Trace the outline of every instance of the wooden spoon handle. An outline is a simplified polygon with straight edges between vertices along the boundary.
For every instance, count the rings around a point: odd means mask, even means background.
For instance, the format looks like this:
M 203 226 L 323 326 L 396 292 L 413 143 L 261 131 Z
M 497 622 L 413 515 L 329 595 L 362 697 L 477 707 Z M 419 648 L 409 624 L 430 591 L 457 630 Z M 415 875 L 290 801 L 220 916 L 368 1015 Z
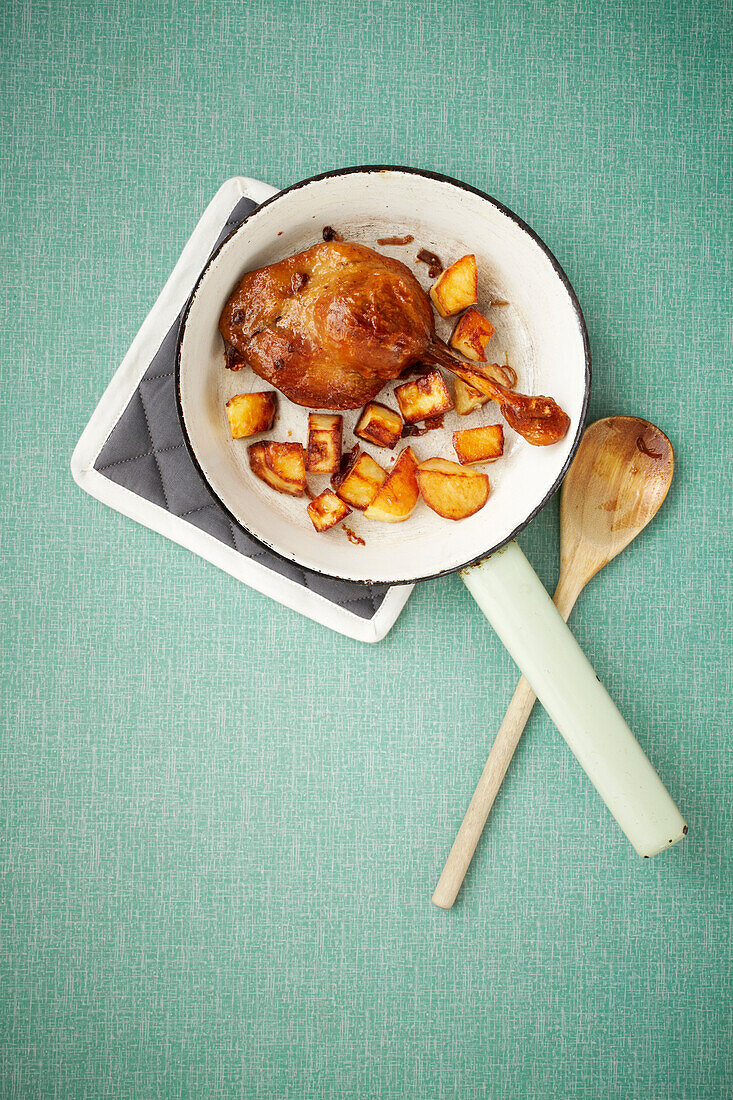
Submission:
M 526 679 L 521 677 L 493 744 L 487 761 L 448 857 L 432 897 L 432 902 L 439 907 L 449 910 L 454 903 L 470 864 L 489 814 L 504 778 L 536 699 L 534 692 Z
M 450 909 L 454 903 L 469 867 L 487 820 L 536 700 L 536 696 L 525 677 L 521 677 L 495 739 L 481 776 L 433 894 L 432 901 L 438 907 Z M 567 620 L 583 586 L 571 571 L 563 569 L 553 600 L 563 618 Z

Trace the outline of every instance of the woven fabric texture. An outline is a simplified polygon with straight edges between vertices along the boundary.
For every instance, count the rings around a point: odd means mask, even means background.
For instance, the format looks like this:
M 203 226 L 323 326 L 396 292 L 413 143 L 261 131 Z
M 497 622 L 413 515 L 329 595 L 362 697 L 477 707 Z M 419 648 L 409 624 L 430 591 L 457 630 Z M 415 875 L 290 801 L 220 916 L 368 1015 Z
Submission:
M 9 1100 L 364 1099 L 373 1100 L 718 1100 L 731 1094 L 731 981 L 730 352 L 731 8 L 719 0 L 503 0 L 222 0 L 209 4 L 147 0 L 15 0 L 0 10 L 4 89 L 0 100 L 1 374 L 3 626 L 0 764 L 0 1096 Z M 457 576 L 418 585 L 393 631 L 375 647 L 348 640 L 274 603 L 187 551 L 91 499 L 74 485 L 67 466 L 74 445 L 210 197 L 225 179 L 243 173 L 282 186 L 328 168 L 363 163 L 399 163 L 449 173 L 494 195 L 534 226 L 567 271 L 587 318 L 595 372 L 589 417 L 639 413 L 665 429 L 676 450 L 676 477 L 664 507 L 643 534 L 588 586 L 571 618 L 572 629 L 690 823 L 685 843 L 649 861 L 638 860 L 542 710 L 533 713 L 456 908 L 448 914 L 430 906 L 432 890 L 515 684 L 517 671 Z M 519 541 L 550 589 L 558 571 L 558 506 L 555 498 Z

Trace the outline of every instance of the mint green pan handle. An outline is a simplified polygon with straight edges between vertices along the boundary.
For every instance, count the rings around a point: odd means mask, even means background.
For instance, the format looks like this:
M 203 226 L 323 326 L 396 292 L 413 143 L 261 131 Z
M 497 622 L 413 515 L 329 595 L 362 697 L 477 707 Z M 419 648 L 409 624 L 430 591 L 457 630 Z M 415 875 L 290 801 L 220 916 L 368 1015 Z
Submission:
M 461 577 L 620 826 L 640 857 L 650 857 L 680 841 L 688 830 L 682 816 L 535 573 L 517 544 L 513 541 L 484 561 L 461 571 Z

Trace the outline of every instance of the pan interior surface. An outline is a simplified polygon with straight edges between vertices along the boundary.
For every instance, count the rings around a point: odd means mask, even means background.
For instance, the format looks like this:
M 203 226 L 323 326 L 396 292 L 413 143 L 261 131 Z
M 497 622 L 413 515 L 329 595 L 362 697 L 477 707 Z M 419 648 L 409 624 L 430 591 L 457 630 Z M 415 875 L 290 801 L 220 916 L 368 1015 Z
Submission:
M 214 494 L 245 529 L 284 558 L 321 573 L 357 581 L 402 583 L 454 570 L 499 547 L 527 522 L 559 483 L 579 437 L 586 404 L 588 377 L 585 330 L 576 302 L 549 254 L 511 215 L 481 196 L 447 181 L 396 170 L 362 171 L 318 178 L 285 192 L 255 212 L 222 248 L 203 274 L 191 302 L 180 341 L 178 391 L 185 431 L 199 467 Z M 476 255 L 479 273 L 479 306 L 496 328 L 487 352 L 490 361 L 507 362 L 517 371 L 520 392 L 551 395 L 568 414 L 572 423 L 565 439 L 548 448 L 532 447 L 508 427 L 492 401 L 466 418 L 447 413 L 443 428 L 402 442 L 391 452 L 356 440 L 352 433 L 360 411 L 344 412 L 344 450 L 357 443 L 388 470 L 407 441 L 420 461 L 435 456 L 456 460 L 451 437 L 456 429 L 503 422 L 506 452 L 500 460 L 483 468 L 491 481 L 491 494 L 483 510 L 458 523 L 437 516 L 420 500 L 408 521 L 394 525 L 367 521 L 355 510 L 345 523 L 365 544 L 351 542 L 342 526 L 317 534 L 306 512 L 307 499 L 278 494 L 250 473 L 246 440 L 232 440 L 224 406 L 232 395 L 271 388 L 250 370 L 226 371 L 218 318 L 233 288 L 245 272 L 278 261 L 323 240 L 325 226 L 331 226 L 347 240 L 363 243 L 406 263 L 427 290 L 431 282 L 425 265 L 415 259 L 421 248 L 437 253 L 445 267 L 469 251 Z M 279 414 L 268 438 L 306 443 L 308 411 L 279 396 Z M 411 234 L 415 240 L 406 246 L 378 245 L 379 238 Z M 376 399 L 397 409 L 392 393 L 399 381 L 388 383 Z M 456 319 L 437 319 L 437 333 L 447 341 Z M 316 494 L 328 486 L 327 476 L 309 476 L 310 487 Z

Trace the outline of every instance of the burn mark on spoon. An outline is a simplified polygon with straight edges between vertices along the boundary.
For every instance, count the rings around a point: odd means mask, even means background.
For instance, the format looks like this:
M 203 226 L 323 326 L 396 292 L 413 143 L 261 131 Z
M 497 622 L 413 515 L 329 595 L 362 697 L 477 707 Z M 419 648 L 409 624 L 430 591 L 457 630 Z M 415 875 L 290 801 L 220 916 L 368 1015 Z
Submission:
M 660 459 L 665 456 L 661 453 L 656 452 L 650 449 L 643 436 L 640 435 L 636 441 L 636 448 L 642 453 L 653 459 Z

